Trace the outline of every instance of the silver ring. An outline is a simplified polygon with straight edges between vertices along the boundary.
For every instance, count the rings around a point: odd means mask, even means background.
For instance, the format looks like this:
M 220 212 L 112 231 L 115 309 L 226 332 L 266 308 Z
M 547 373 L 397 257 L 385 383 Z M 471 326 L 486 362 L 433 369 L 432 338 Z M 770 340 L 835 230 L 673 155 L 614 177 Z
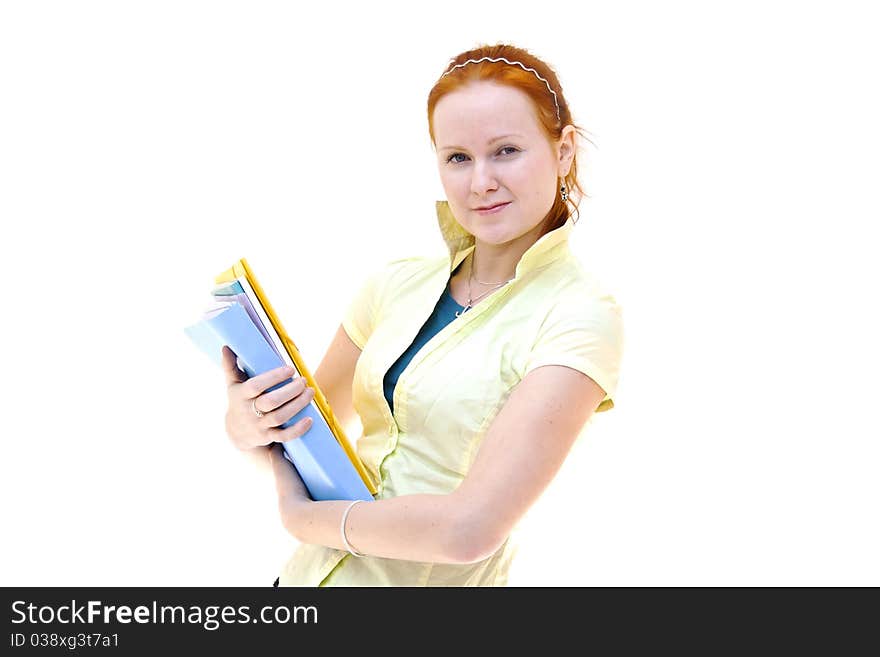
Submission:
M 256 408 L 255 401 L 256 401 L 255 397 L 252 401 L 252 407 L 256 415 L 261 418 L 265 415 L 265 413 Z

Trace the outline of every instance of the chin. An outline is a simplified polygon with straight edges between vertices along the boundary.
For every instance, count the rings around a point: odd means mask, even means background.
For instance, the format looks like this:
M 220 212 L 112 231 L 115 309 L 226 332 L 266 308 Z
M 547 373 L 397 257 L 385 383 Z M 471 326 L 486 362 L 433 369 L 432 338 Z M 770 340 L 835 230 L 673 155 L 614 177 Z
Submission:
M 503 224 L 499 224 L 496 226 L 475 226 L 470 232 L 482 243 L 494 245 L 500 245 L 508 243 L 520 237 L 525 231 L 521 230 L 516 227 Z

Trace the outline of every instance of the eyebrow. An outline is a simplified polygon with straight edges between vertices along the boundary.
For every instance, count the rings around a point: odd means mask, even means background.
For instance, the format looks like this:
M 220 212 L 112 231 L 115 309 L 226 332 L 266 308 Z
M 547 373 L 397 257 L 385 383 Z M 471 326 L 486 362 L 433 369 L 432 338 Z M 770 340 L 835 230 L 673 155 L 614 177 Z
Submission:
M 521 135 L 517 134 L 510 134 L 498 136 L 490 140 L 488 143 L 490 145 L 498 141 L 511 137 L 525 138 Z M 467 150 L 460 146 L 453 146 L 446 146 L 439 148 L 440 151 L 452 149 Z

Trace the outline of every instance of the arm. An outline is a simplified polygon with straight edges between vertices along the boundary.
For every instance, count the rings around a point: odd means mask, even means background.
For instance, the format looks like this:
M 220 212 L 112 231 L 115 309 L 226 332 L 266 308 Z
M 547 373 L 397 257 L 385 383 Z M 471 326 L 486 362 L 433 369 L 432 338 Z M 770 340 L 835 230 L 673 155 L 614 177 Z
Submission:
M 352 388 L 355 368 L 361 351 L 348 335 L 341 324 L 314 374 L 315 381 L 327 400 L 340 424 L 346 429 L 357 417 L 352 402 Z
M 467 562 L 478 561 L 491 555 L 501 546 L 515 526 L 546 488 L 561 467 L 574 442 L 593 413 L 605 396 L 605 391 L 592 379 L 578 370 L 560 365 L 545 365 L 530 371 L 514 390 L 505 405 L 493 421 L 466 478 L 454 493 L 464 512 L 460 533 L 460 548 Z
M 357 505 L 347 517 L 346 534 L 351 545 L 361 553 L 387 558 L 450 563 L 472 563 L 487 558 L 499 548 L 518 521 L 538 498 L 561 466 L 571 446 L 592 413 L 604 397 L 604 390 L 582 372 L 563 366 L 549 365 L 534 369 L 518 385 L 492 423 L 468 474 L 456 491 L 448 495 L 409 495 Z M 288 500 L 281 503 L 285 527 L 300 541 L 344 549 L 339 530 L 342 514 L 350 502 L 344 501 L 319 502 Z
M 358 504 L 349 513 L 346 525 L 346 536 L 351 544 L 359 553 L 386 558 L 441 563 L 460 563 L 454 547 L 456 543 L 453 531 L 454 506 L 449 495 L 415 494 Z M 318 544 L 346 551 L 341 538 L 340 527 L 342 516 L 351 501 L 300 501 L 282 504 L 282 519 L 287 530 L 300 542 Z

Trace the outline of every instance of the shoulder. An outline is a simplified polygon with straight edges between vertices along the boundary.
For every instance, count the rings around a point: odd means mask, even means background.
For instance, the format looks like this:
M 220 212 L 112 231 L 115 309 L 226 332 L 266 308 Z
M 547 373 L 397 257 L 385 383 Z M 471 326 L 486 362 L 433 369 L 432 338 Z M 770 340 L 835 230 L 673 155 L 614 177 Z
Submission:
M 363 274 L 360 293 L 356 297 L 356 303 L 367 304 L 371 309 L 372 316 L 380 316 L 391 301 L 402 297 L 406 292 L 418 291 L 424 283 L 437 273 L 439 269 L 448 265 L 448 261 L 437 257 L 417 255 L 375 261 L 371 264 L 361 263 Z
M 370 276 L 382 287 L 388 286 L 397 287 L 413 281 L 417 281 L 426 276 L 431 276 L 441 268 L 448 265 L 448 258 L 440 256 L 420 255 L 400 257 L 385 261 L 374 267 Z
M 604 327 L 611 330 L 622 330 L 623 308 L 598 275 L 584 268 L 579 260 L 572 257 L 553 264 L 541 272 L 536 282 L 539 287 L 543 288 L 545 302 L 541 313 L 544 325 L 562 322 L 580 322 L 587 326 Z
M 578 267 L 564 267 L 555 272 L 545 272 L 547 280 L 546 285 L 554 291 L 536 313 L 522 376 L 544 365 L 564 365 L 590 376 L 606 393 L 607 397 L 600 405 L 599 412 L 611 408 L 616 391 L 625 340 L 622 306 L 595 276 Z

